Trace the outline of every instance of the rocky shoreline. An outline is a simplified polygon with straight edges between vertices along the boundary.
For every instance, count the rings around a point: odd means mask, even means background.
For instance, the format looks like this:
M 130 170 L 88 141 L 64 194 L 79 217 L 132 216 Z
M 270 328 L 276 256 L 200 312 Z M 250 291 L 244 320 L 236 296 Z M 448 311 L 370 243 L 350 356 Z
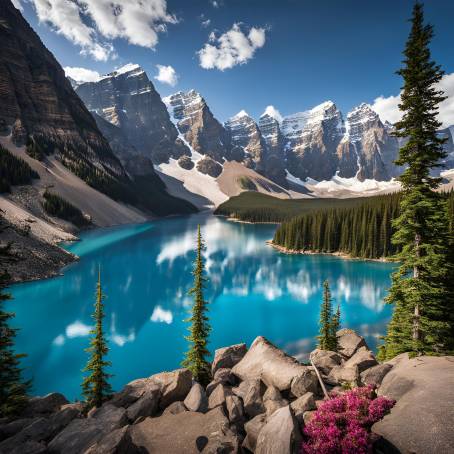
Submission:
M 294 255 L 302 254 L 303 255 L 329 255 L 337 257 L 348 260 L 352 260 L 369 261 L 385 263 L 396 262 L 388 258 L 380 258 L 378 259 L 370 258 L 354 257 L 348 254 L 340 252 L 323 252 L 307 250 L 299 250 L 289 249 L 283 246 L 277 244 L 272 241 L 274 240 L 267 240 L 266 244 L 272 247 L 278 251 L 285 254 Z
M 371 385 L 377 387 L 377 393 L 398 400 L 391 412 L 372 427 L 375 439 L 374 449 L 376 453 L 409 452 L 420 454 L 449 452 L 454 444 L 454 357 L 422 357 L 411 359 L 405 353 L 386 363 L 379 364 L 361 336 L 349 329 L 338 331 L 339 353 L 319 350 L 313 351 L 310 356 L 313 366 L 301 364 L 262 337 L 257 337 L 248 350 L 244 343 L 216 350 L 212 366 L 213 381 L 205 387 L 194 381 L 189 370 L 183 369 L 157 374 L 130 382 L 101 407 L 84 414 L 82 402 L 70 403 L 59 393 L 32 398 L 21 416 L 14 420 L 0 419 L 0 453 L 25 454 L 63 453 L 67 454 L 136 453 L 211 453 L 295 454 L 300 452 L 303 431 L 324 399 L 315 370 L 316 366 L 329 392 L 341 394 L 349 387 Z

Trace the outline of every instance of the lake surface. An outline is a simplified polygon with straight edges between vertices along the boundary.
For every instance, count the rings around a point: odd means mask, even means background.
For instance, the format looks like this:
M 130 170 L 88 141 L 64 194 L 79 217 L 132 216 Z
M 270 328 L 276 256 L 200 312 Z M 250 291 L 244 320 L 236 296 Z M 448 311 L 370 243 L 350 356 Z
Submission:
M 15 300 L 8 303 L 8 309 L 17 313 L 13 324 L 21 328 L 17 337 L 17 351 L 28 353 L 23 362 L 26 376 L 33 378 L 33 393 L 39 395 L 54 391 L 63 392 L 69 400 L 80 397 L 81 370 L 88 359 L 85 349 L 88 345 L 98 266 L 102 268 L 103 287 L 107 297 L 105 301 L 105 327 L 108 334 L 113 388 L 118 391 L 127 381 L 178 367 L 186 348 L 185 337 L 187 325 L 184 321 L 192 301 L 186 294 L 192 283 L 191 271 L 198 223 L 208 246 L 205 253 L 209 280 L 205 298 L 210 302 L 211 331 L 210 350 L 240 342 L 251 343 L 257 335 L 263 335 L 288 352 L 303 360 L 315 346 L 323 281 L 329 279 L 335 303 L 341 304 L 342 326 L 354 328 L 366 337 L 369 346 L 375 349 L 378 335 L 383 334 L 391 313 L 390 308 L 383 303 L 393 266 L 386 263 L 346 260 L 326 255 L 284 255 L 266 245 L 265 241 L 272 238 L 275 226 L 233 223 L 213 216 L 196 215 L 190 217 L 174 218 L 138 225 L 96 230 L 84 233 L 81 241 L 67 246 L 68 250 L 80 256 L 81 260 L 65 268 L 63 276 L 43 281 L 16 285 L 11 289 Z

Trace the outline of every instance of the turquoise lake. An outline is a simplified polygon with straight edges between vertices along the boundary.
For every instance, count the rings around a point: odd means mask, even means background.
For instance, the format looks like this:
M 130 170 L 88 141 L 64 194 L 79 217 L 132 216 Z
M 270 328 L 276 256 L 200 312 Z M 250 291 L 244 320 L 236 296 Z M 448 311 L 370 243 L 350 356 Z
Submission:
M 192 283 L 191 275 L 197 224 L 201 225 L 207 248 L 205 252 L 209 281 L 205 297 L 210 303 L 211 334 L 210 350 L 240 342 L 251 343 L 256 336 L 263 335 L 291 354 L 304 361 L 315 346 L 323 280 L 329 279 L 335 304 L 341 304 L 342 326 L 353 328 L 364 335 L 370 347 L 374 348 L 390 317 L 391 309 L 383 303 L 394 266 L 379 262 L 348 260 L 326 255 L 287 255 L 278 252 L 264 243 L 272 238 L 275 226 L 233 223 L 221 218 L 205 215 L 166 219 L 144 224 L 89 231 L 81 234 L 82 241 L 66 246 L 81 259 L 63 270 L 63 276 L 41 281 L 16 285 L 10 289 L 15 299 L 7 304 L 8 309 L 15 312 L 14 326 L 20 327 L 17 339 L 17 351 L 29 354 L 23 361 L 26 376 L 33 379 L 33 394 L 42 395 L 52 391 L 62 392 L 69 400 L 80 397 L 81 370 L 88 359 L 85 349 L 88 345 L 98 266 L 101 265 L 103 288 L 107 296 L 105 303 L 105 328 L 109 342 L 113 389 L 118 390 L 128 381 L 178 367 L 186 348 L 185 338 L 187 325 L 184 321 L 191 303 L 187 293 Z

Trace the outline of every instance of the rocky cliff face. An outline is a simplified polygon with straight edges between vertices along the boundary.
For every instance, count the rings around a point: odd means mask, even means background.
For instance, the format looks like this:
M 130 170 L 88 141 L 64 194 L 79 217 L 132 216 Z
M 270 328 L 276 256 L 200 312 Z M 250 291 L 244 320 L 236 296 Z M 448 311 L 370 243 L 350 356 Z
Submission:
M 258 126 L 254 120 L 244 111 L 242 111 L 226 121 L 224 125 L 229 134 L 230 141 L 233 147 L 239 147 L 243 152 L 244 157 L 243 160 L 246 166 L 254 169 L 260 172 L 264 171 L 267 154 L 266 150 L 267 146 Z
M 187 92 L 179 92 L 164 99 L 165 103 L 169 109 L 179 131 L 194 150 L 199 153 L 210 157 L 216 161 L 222 163 L 224 159 L 229 157 L 230 148 L 228 135 L 223 127 L 213 115 L 203 97 L 193 89 Z
M 318 180 L 329 180 L 336 172 L 338 163 L 336 149 L 344 130 L 343 125 L 342 115 L 333 102 L 327 101 L 315 107 L 309 111 L 296 114 L 284 118 L 282 125 L 282 130 L 286 140 L 286 147 L 288 151 L 287 158 L 288 169 L 294 175 L 303 180 L 309 177 Z
M 9 0 L 4 0 L 0 6 L 0 133 L 11 134 L 15 144 L 21 145 L 32 139 L 42 147 L 49 154 L 54 153 L 69 168 L 84 178 L 96 171 L 101 173 L 105 179 L 123 180 L 127 177 L 119 161 L 112 152 L 107 142 L 98 129 L 94 120 L 83 103 L 73 90 L 60 65 L 45 47 L 37 35 Z
M 189 150 L 178 137 L 178 132 L 170 119 L 165 105 L 144 71 L 137 65 L 129 64 L 105 76 L 101 77 L 99 81 L 86 83 L 77 86 L 76 91 L 90 111 L 95 113 L 120 129 L 129 143 L 145 156 L 151 157 L 154 163 L 168 162 L 169 157 L 178 158 L 185 154 L 189 154 Z
M 339 144 L 337 152 L 339 160 L 339 176 L 348 178 L 357 176 L 359 180 L 370 179 L 381 181 L 390 179 L 397 175 L 397 169 L 393 163 L 397 156 L 399 147 L 397 139 L 389 135 L 389 125 L 385 126 L 381 121 L 377 113 L 372 110 L 369 105 L 363 103 L 351 111 L 347 116 L 346 131 Z

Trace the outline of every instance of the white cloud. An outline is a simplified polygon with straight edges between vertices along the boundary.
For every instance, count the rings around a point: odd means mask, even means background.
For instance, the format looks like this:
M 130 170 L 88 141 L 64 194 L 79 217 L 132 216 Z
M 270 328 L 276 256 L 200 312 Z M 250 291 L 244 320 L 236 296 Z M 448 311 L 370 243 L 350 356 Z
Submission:
M 211 22 L 211 20 L 209 19 L 205 19 L 207 20 L 202 20 L 201 22 L 201 26 L 204 28 L 208 28 L 210 26 Z
M 270 105 L 268 105 L 262 115 L 263 116 L 268 115 L 273 118 L 280 123 L 282 122 L 283 118 L 279 111 L 274 106 Z
M 168 310 L 164 310 L 161 306 L 157 305 L 154 309 L 150 319 L 153 322 L 159 322 L 163 323 L 170 324 L 173 322 L 173 316 L 172 312 Z
M 209 41 L 214 44 L 206 43 L 202 49 L 198 53 L 200 66 L 205 69 L 211 69 L 215 68 L 223 71 L 239 64 L 244 64 L 253 57 L 256 50 L 264 46 L 266 39 L 266 32 L 264 28 L 258 28 L 252 27 L 247 34 L 241 30 L 241 24 L 235 23 L 230 30 L 218 36 L 213 31 L 209 37 Z
M 22 12 L 23 10 L 22 4 L 21 4 L 20 0 L 12 0 L 12 2 L 15 8 Z
M 131 44 L 154 49 L 158 42 L 158 34 L 166 31 L 167 24 L 178 22 L 175 17 L 167 12 L 167 0 L 117 0 L 113 2 L 109 0 L 81 0 L 76 2 L 68 0 L 30 0 L 34 5 L 40 21 L 49 23 L 55 28 L 56 32 L 62 35 L 75 44 L 81 47 L 81 53 L 92 56 L 96 60 L 105 61 L 116 56 L 112 43 L 106 40 L 121 38 L 125 39 Z
M 77 321 L 67 326 L 65 331 L 66 335 L 69 338 L 80 337 L 88 336 L 92 327 L 83 323 L 79 321 Z
M 157 76 L 153 77 L 157 80 L 162 83 L 167 84 L 171 86 L 175 86 L 177 84 L 179 76 L 178 75 L 173 67 L 169 65 L 170 66 L 158 65 L 160 64 L 156 65 L 156 66 L 159 72 Z
M 211 5 L 215 8 L 219 8 L 222 4 L 222 0 L 210 0 Z
M 439 122 L 440 120 L 445 128 L 454 124 L 454 73 L 444 75 L 437 88 L 443 91 L 448 98 L 439 105 Z M 378 113 L 382 121 L 388 121 L 392 123 L 399 121 L 402 116 L 402 112 L 399 110 L 398 105 L 400 101 L 400 95 L 387 97 L 381 96 L 375 99 L 372 105 L 372 109 Z
M 66 67 L 64 68 L 66 76 L 70 77 L 79 83 L 90 82 L 95 82 L 99 80 L 100 74 L 96 71 L 91 70 L 86 68 L 78 67 Z

